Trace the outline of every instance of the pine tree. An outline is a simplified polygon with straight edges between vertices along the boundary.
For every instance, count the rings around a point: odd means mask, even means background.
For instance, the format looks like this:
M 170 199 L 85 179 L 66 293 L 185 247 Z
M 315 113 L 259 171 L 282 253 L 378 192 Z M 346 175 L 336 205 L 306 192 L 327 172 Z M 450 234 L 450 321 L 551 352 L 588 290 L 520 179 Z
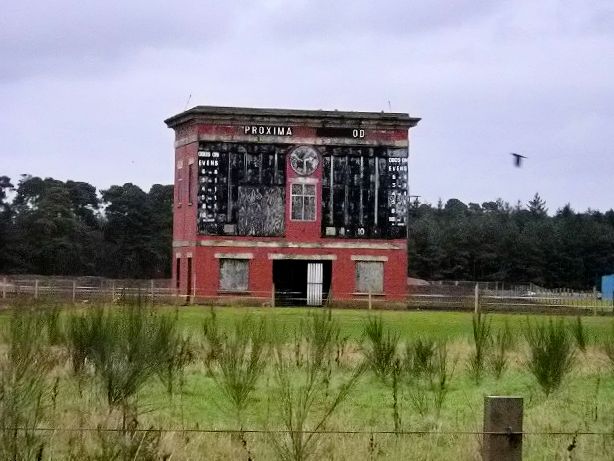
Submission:
M 536 192 L 532 200 L 528 202 L 527 206 L 529 211 L 533 216 L 542 217 L 547 215 L 548 210 L 546 207 L 546 202 L 541 199 L 540 195 Z

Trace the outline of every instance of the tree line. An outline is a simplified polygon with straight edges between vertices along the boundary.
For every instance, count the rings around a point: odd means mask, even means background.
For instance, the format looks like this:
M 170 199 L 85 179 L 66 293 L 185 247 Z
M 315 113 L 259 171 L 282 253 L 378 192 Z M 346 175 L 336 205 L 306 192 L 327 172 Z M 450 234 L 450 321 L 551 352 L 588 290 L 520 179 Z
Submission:
M 8 176 L 0 176 L 0 273 L 29 273 L 47 275 L 68 275 L 72 276 L 91 275 L 119 278 L 149 278 L 170 277 L 170 261 L 172 237 L 172 212 L 173 186 L 156 184 L 147 193 L 134 184 L 114 185 L 107 189 L 99 191 L 89 183 L 69 180 L 65 182 L 55 179 L 23 175 L 15 185 Z
M 490 202 L 465 204 L 458 199 L 450 199 L 444 204 L 440 201 L 436 206 L 416 201 L 410 206 L 409 239 L 409 272 L 413 276 L 430 280 L 464 280 L 530 282 L 549 288 L 564 287 L 579 289 L 589 289 L 599 285 L 601 276 L 614 272 L 614 210 L 575 212 L 568 204 L 549 216 L 545 201 L 536 193 L 534 198 L 525 205 L 520 202 L 513 206 L 501 200 Z
M 15 185 L 7 176 L 0 176 L 0 273 L 33 273 L 45 275 L 93 275 L 118 278 L 170 278 L 171 263 L 173 186 L 156 184 L 147 193 L 131 182 L 99 191 L 92 184 L 23 175 Z M 568 205 L 549 215 L 544 201 L 537 193 L 530 202 L 513 206 L 501 200 L 466 204 L 456 198 L 435 205 L 413 201 L 409 211 L 409 272 L 411 276 L 432 280 L 470 280 L 516 282 L 532 282 L 541 286 L 589 289 L 598 284 L 602 275 L 614 272 L 614 210 L 576 212 Z

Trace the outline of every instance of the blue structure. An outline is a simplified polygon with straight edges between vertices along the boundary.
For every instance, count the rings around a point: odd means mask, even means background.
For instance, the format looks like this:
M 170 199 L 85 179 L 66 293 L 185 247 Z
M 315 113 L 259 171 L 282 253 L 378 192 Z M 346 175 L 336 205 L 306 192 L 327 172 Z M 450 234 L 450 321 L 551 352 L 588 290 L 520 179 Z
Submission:
M 614 300 L 614 274 L 610 275 L 602 276 L 601 291 L 602 295 L 602 299 L 607 300 Z

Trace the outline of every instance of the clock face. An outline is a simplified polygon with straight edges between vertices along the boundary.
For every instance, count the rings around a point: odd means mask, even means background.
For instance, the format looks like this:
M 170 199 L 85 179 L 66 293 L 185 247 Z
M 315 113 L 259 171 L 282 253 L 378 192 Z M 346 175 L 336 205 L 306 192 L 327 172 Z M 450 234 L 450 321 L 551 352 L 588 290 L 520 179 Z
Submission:
M 313 147 L 307 146 L 299 146 L 293 150 L 290 155 L 290 163 L 292 168 L 298 175 L 305 176 L 311 175 L 315 171 L 319 164 L 319 154 Z

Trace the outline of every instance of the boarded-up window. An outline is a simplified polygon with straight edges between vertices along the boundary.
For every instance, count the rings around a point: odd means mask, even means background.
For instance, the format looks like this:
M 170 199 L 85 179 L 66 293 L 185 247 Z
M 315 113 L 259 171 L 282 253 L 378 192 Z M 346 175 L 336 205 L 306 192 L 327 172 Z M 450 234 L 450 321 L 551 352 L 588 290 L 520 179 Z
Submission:
M 220 289 L 224 291 L 248 291 L 249 260 L 235 259 L 220 259 Z
M 295 183 L 291 185 L 291 215 L 293 220 L 311 221 L 315 221 L 316 217 L 316 211 L 315 200 L 316 196 L 315 185 L 308 184 Z
M 370 262 L 358 261 L 356 264 L 356 291 L 360 293 L 383 293 L 383 286 L 384 266 L 384 262 Z

